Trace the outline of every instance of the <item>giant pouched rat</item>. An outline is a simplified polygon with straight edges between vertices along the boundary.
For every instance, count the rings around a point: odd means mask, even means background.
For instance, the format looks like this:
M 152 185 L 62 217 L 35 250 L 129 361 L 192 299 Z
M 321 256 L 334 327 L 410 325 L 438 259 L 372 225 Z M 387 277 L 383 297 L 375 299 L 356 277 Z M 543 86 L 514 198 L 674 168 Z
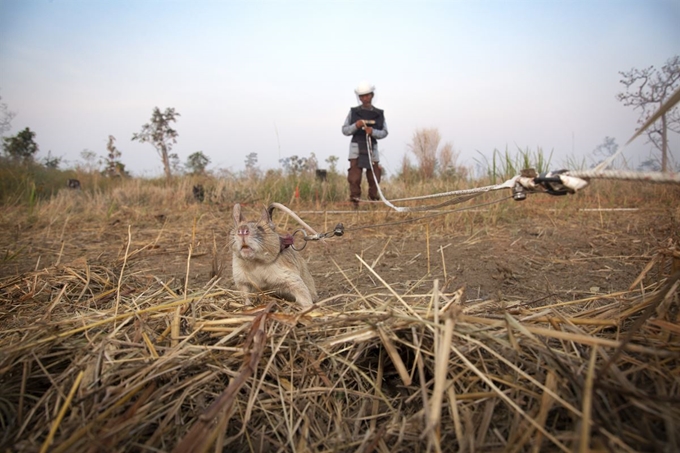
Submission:
M 235 204 L 233 210 L 234 228 L 231 234 L 233 276 L 236 287 L 245 294 L 246 305 L 250 303 L 249 293 L 260 291 L 271 291 L 278 296 L 288 300 L 293 300 L 304 307 L 312 305 L 317 299 L 315 284 L 304 259 L 277 233 L 269 213 L 265 208 L 259 221 L 249 221 L 244 218 L 239 204 Z

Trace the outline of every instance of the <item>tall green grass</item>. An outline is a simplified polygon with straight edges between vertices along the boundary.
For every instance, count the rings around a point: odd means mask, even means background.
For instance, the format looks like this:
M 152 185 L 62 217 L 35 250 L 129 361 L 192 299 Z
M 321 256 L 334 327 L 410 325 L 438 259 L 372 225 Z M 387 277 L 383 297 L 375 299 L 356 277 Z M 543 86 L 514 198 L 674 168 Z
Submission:
M 521 170 L 532 168 L 541 173 L 552 170 L 550 167 L 553 153 L 552 150 L 547 156 L 541 147 L 537 147 L 533 152 L 530 148 L 522 149 L 518 147 L 515 153 L 511 153 L 507 147 L 504 152 L 494 149 L 490 158 L 479 152 L 480 157 L 475 159 L 479 167 L 491 184 L 496 184 L 502 182 L 519 174 Z

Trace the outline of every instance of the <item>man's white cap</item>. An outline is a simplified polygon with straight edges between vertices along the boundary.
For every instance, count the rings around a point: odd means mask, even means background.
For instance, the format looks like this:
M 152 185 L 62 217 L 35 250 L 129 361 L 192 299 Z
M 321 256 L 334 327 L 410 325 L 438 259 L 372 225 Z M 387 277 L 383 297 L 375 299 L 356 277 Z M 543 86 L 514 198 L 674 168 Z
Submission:
M 364 95 L 375 92 L 375 86 L 366 81 L 361 81 L 363 82 L 360 82 L 355 90 L 355 94 L 358 96 Z

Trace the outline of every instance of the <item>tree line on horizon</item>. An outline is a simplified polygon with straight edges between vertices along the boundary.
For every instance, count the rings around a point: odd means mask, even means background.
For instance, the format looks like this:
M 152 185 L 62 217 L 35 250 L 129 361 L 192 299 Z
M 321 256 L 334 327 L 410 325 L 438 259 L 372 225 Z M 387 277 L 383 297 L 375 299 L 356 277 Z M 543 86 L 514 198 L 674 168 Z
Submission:
M 619 72 L 625 91 L 616 94 L 616 98 L 626 106 L 640 111 L 638 122 L 642 126 L 680 86 L 680 56 L 673 56 L 660 68 L 650 67 Z M 158 154 L 162 163 L 165 177 L 169 179 L 175 174 L 185 172 L 192 175 L 204 175 L 211 159 L 200 150 L 189 155 L 183 167 L 177 154 L 172 152 L 173 145 L 177 143 L 178 133 L 173 126 L 180 114 L 173 108 L 166 108 L 164 112 L 154 106 L 149 123 L 143 124 L 139 132 L 133 134 L 131 140 L 151 144 Z M 422 128 L 414 131 L 411 142 L 408 146 L 418 165 L 411 164 L 408 155 L 404 155 L 399 176 L 405 178 L 417 177 L 427 179 L 437 176 L 466 178 L 469 172 L 457 163 L 459 154 L 448 141 L 441 146 L 441 137 L 437 128 Z M 51 169 L 58 169 L 62 162 L 62 158 L 53 156 L 51 151 L 39 161 L 35 160 L 39 147 L 36 141 L 36 132 L 27 127 L 12 136 L 4 136 L 11 128 L 12 121 L 16 116 L 0 98 L 0 134 L 2 138 L 2 158 L 12 163 L 37 163 Z M 669 132 L 680 133 L 680 109 L 677 105 L 664 113 L 645 132 L 648 141 L 658 152 L 658 158 L 652 157 L 640 164 L 639 169 L 667 171 L 672 167 L 668 138 Z M 98 162 L 96 153 L 85 149 L 81 154 L 85 162 L 84 168 L 91 170 L 103 166 L 101 173 L 106 176 L 124 177 L 129 175 L 122 160 L 122 153 L 115 145 L 115 137 L 109 134 L 106 156 Z M 312 152 L 310 157 L 291 156 L 279 160 L 279 164 L 288 175 L 318 169 L 317 157 Z M 606 136 L 601 144 L 593 150 L 594 156 L 605 158 L 615 153 L 618 147 L 614 138 Z M 257 153 L 250 153 L 245 158 L 245 177 L 253 177 L 259 174 Z M 338 156 L 332 156 L 325 160 L 333 172 L 337 171 Z

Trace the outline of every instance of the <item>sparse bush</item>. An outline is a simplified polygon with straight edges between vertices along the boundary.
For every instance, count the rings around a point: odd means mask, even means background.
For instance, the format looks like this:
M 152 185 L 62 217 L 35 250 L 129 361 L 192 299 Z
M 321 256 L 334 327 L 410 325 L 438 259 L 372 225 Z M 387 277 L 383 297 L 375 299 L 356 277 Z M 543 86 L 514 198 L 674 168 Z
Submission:
M 109 135 L 107 146 L 107 156 L 105 162 L 105 168 L 103 171 L 103 175 L 110 177 L 118 177 L 129 176 L 124 164 L 120 160 L 122 153 L 117 148 L 114 143 L 115 141 L 115 136 Z
M 35 141 L 36 132 L 30 130 L 27 126 L 26 128 L 15 135 L 15 136 L 3 138 L 3 149 L 6 156 L 15 161 L 26 163 L 33 161 L 35 155 L 39 149 L 38 145 Z
M 441 138 L 439 131 L 435 128 L 422 128 L 415 131 L 412 138 L 412 142 L 409 146 L 409 148 L 416 158 L 421 178 L 430 178 L 434 177 L 437 163 L 437 152 Z
M 205 175 L 207 165 L 209 165 L 211 161 L 209 157 L 205 155 L 202 151 L 198 151 L 188 156 L 185 166 L 189 173 L 194 176 L 199 175 Z

